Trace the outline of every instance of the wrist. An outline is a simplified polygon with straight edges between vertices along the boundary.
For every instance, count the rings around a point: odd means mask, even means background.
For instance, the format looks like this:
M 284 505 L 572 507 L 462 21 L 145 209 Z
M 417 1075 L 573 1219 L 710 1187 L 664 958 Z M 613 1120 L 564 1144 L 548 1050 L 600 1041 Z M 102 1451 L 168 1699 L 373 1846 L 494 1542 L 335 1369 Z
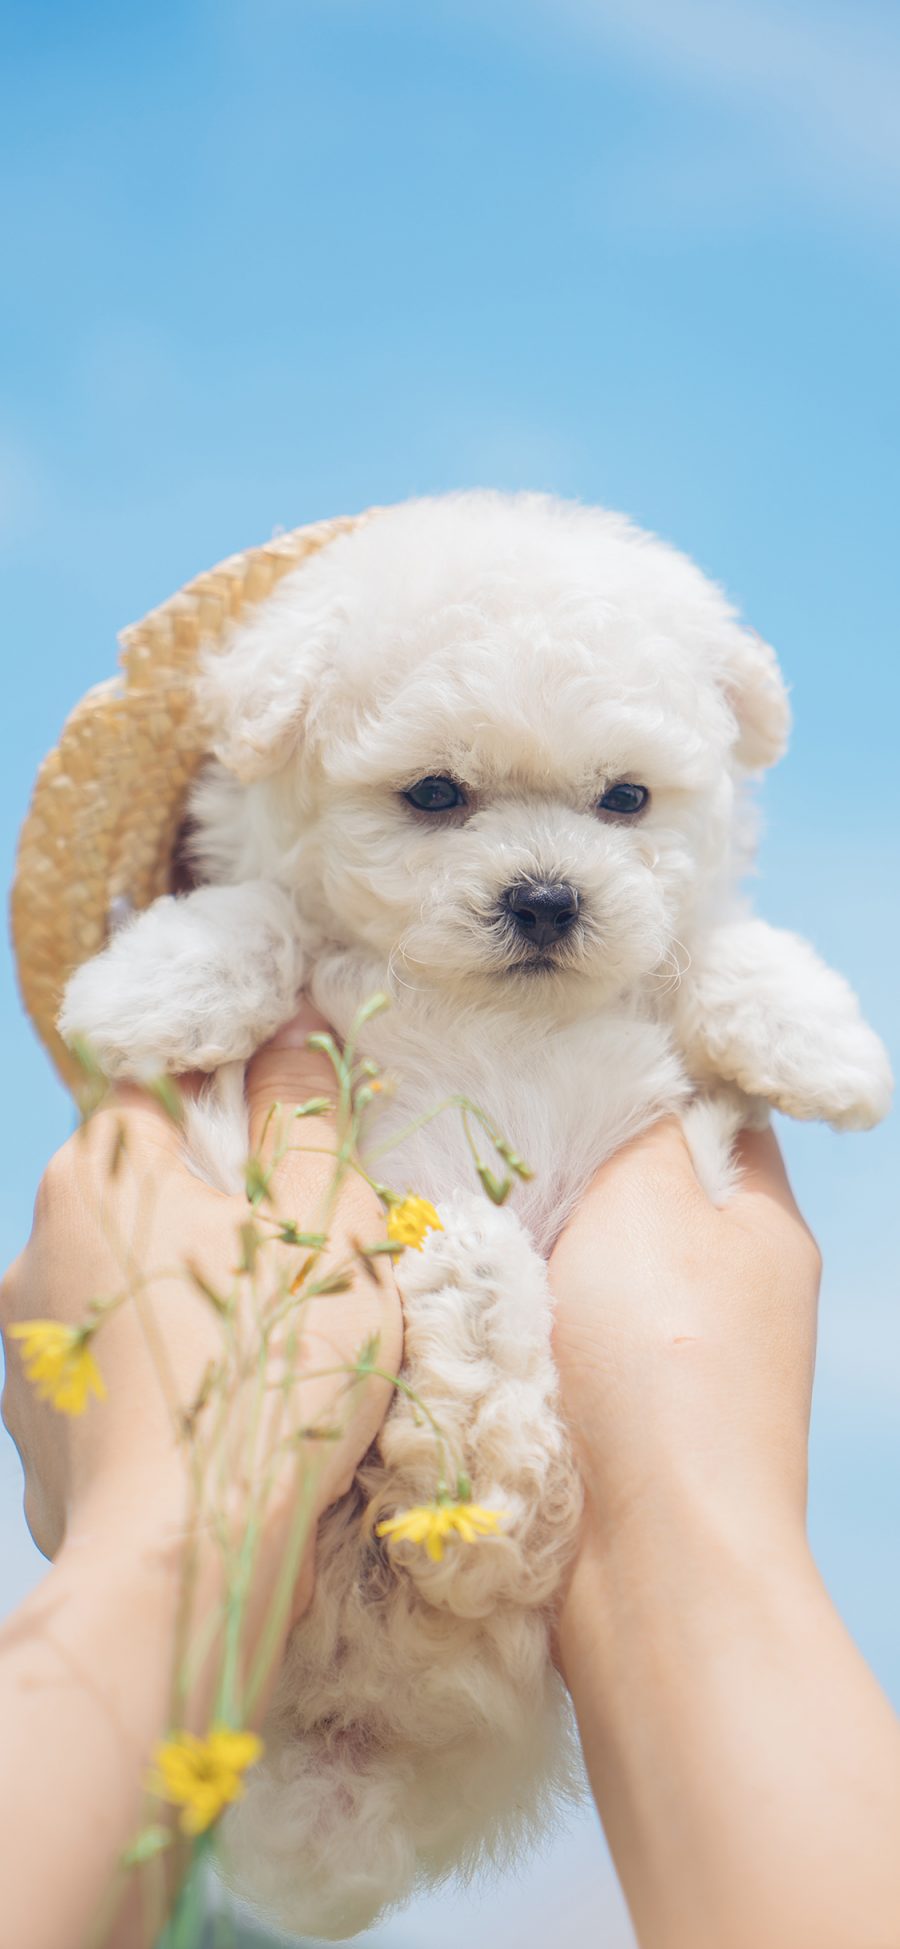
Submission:
M 777 1546 L 792 1549 L 804 1544 L 807 1483 L 806 1423 L 800 1414 L 769 1414 L 757 1403 L 744 1401 L 732 1418 L 704 1413 L 704 1402 L 686 1404 L 669 1393 L 669 1399 L 651 1401 L 642 1415 L 603 1416 L 588 1431 L 576 1424 L 572 1428 L 585 1494 L 584 1545 L 596 1557 L 644 1556 L 663 1563 L 670 1549 L 679 1556 L 718 1549 L 765 1557 Z
M 739 1494 L 712 1478 L 706 1480 L 675 1465 L 609 1508 L 588 1481 L 581 1541 L 560 1615 L 558 1638 L 561 1663 L 569 1680 L 569 1664 L 587 1644 L 594 1662 L 606 1652 L 616 1660 L 621 1639 L 639 1655 L 641 1643 L 656 1643 L 662 1629 L 699 1634 L 720 1608 L 767 1601 L 767 1594 L 819 1581 L 808 1547 L 802 1516 L 790 1498 L 757 1490 Z
M 110 1602 L 154 1612 L 175 1673 L 191 1671 L 190 1687 L 179 1686 L 184 1723 L 203 1731 L 211 1715 L 220 1717 L 223 1686 L 232 1702 L 228 1711 L 249 1709 L 267 1689 L 278 1666 L 286 1630 L 311 1600 L 316 1528 L 314 1469 L 277 1487 L 265 1511 L 251 1509 L 239 1493 L 215 1521 L 197 1510 L 186 1474 L 173 1478 L 159 1498 L 127 1497 L 103 1482 L 78 1504 L 53 1572 L 94 1605 L 99 1591 L 107 1593 Z M 245 1687 L 264 1649 L 265 1669 L 245 1698 Z
M 171 1621 L 176 1617 L 194 1545 L 186 1523 L 183 1507 L 177 1505 L 144 1507 L 136 1503 L 126 1510 L 120 1502 L 100 1495 L 81 1501 L 67 1523 L 64 1541 L 51 1571 L 92 1604 L 101 1590 L 111 1600 L 151 1606 L 159 1616 Z M 214 1599 L 216 1593 L 214 1552 L 203 1547 L 204 1581 Z

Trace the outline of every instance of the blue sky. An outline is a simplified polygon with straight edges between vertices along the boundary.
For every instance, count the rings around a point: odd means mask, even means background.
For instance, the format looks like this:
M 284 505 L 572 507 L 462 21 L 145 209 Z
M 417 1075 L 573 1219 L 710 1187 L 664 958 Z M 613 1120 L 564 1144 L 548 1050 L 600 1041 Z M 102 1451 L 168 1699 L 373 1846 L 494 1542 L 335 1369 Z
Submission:
M 898 609 L 897 547 L 900 296 L 900 15 L 884 0 L 744 4 L 742 0 L 379 0 L 161 0 L 152 8 L 8 0 L 0 18 L 0 231 L 4 238 L 0 324 L 0 577 L 6 718 L 0 808 L 6 879 L 35 767 L 77 696 L 114 666 L 116 631 L 201 568 L 283 525 L 460 484 L 538 486 L 623 508 L 695 554 L 777 646 L 794 691 L 793 752 L 767 783 L 758 905 L 769 918 L 807 933 L 850 977 L 896 1051 Z M 900 1351 L 896 1121 L 869 1138 L 785 1128 L 787 1156 L 827 1264 L 813 1460 L 812 1525 L 819 1558 L 841 1608 L 883 1680 L 900 1700 Z M 0 1020 L 9 1110 L 0 1189 L 0 1255 L 21 1243 L 42 1161 L 68 1130 L 68 1107 L 21 1018 L 8 961 L 0 972 Z M 514 1899 L 408 1920 L 389 1939 L 439 1944 L 452 1923 L 478 1943 L 514 1924 L 525 1949 L 545 1936 L 551 1869 Z M 10 1605 L 36 1571 L 20 1527 L 15 1461 L 7 1447 L 0 1465 L 0 1605 Z M 563 1876 L 583 1906 L 569 1928 L 574 1949 L 615 1897 L 582 1832 Z M 629 1940 L 621 1918 L 607 1921 L 607 1949 Z

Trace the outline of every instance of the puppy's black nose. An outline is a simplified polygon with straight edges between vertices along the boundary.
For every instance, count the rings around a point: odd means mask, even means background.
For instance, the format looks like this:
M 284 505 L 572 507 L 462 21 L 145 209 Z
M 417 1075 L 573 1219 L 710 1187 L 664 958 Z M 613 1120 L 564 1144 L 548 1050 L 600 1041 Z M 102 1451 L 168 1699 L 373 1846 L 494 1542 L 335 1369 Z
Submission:
M 578 916 L 578 894 L 572 886 L 566 883 L 521 882 L 507 889 L 502 897 L 502 901 L 522 936 L 535 948 L 545 948 L 557 942 L 571 930 Z

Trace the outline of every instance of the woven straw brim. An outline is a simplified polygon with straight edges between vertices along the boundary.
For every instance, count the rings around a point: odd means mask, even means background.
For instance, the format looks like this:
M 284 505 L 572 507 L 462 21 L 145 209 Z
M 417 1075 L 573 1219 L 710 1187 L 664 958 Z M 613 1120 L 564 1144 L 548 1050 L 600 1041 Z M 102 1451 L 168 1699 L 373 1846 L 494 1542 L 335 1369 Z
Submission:
M 58 746 L 42 764 L 20 840 L 11 904 L 12 935 L 23 1002 L 62 1079 L 75 1091 L 85 1072 L 60 1039 L 55 1026 L 65 986 L 75 969 L 104 946 L 116 910 L 141 909 L 173 888 L 173 856 L 191 781 L 208 752 L 194 697 L 198 655 L 214 647 L 244 610 L 264 599 L 285 575 L 366 516 L 342 517 L 296 530 L 227 560 L 192 582 L 120 636 L 122 674 L 92 688 L 68 717 Z

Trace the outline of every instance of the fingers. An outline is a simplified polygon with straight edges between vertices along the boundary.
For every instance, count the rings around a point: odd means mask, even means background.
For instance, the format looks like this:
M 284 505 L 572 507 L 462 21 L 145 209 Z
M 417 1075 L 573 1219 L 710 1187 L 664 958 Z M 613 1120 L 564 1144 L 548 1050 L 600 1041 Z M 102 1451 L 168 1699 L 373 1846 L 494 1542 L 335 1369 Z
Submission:
M 171 1166 L 190 1175 L 198 1200 L 205 1195 L 205 1187 L 189 1173 L 184 1154 L 183 1133 L 177 1109 L 177 1096 L 192 1096 L 207 1079 L 194 1075 L 178 1077 L 171 1098 L 128 1082 L 118 1085 L 101 1107 L 64 1150 L 89 1153 L 92 1164 L 98 1163 L 106 1177 L 126 1148 L 165 1153 Z M 306 1046 L 309 1034 L 328 1031 L 328 1024 L 305 1000 L 295 1016 L 249 1061 L 246 1078 L 251 1152 L 258 1152 L 268 1131 L 266 1150 L 272 1153 L 274 1133 L 273 1107 L 280 1103 L 289 1111 L 315 1096 L 335 1102 L 336 1077 L 327 1056 Z M 326 1114 L 295 1125 L 296 1135 L 289 1136 L 292 1147 L 325 1150 L 334 1146 L 333 1119 Z M 281 1168 L 286 1174 L 292 1165 L 289 1157 Z M 279 1120 L 279 1135 L 284 1136 L 284 1120 Z
M 251 1151 L 256 1153 L 262 1144 L 273 1106 L 278 1102 L 289 1108 L 296 1107 L 313 1097 L 327 1097 L 333 1104 L 336 1090 L 335 1072 L 326 1054 L 307 1047 L 310 1034 L 329 1032 L 329 1026 L 309 1002 L 304 1001 L 298 1012 L 252 1059 L 247 1070 L 246 1089 L 249 1111 Z M 324 1140 L 329 1120 L 317 1115 L 312 1127 L 317 1134 L 314 1140 L 318 1144 Z

